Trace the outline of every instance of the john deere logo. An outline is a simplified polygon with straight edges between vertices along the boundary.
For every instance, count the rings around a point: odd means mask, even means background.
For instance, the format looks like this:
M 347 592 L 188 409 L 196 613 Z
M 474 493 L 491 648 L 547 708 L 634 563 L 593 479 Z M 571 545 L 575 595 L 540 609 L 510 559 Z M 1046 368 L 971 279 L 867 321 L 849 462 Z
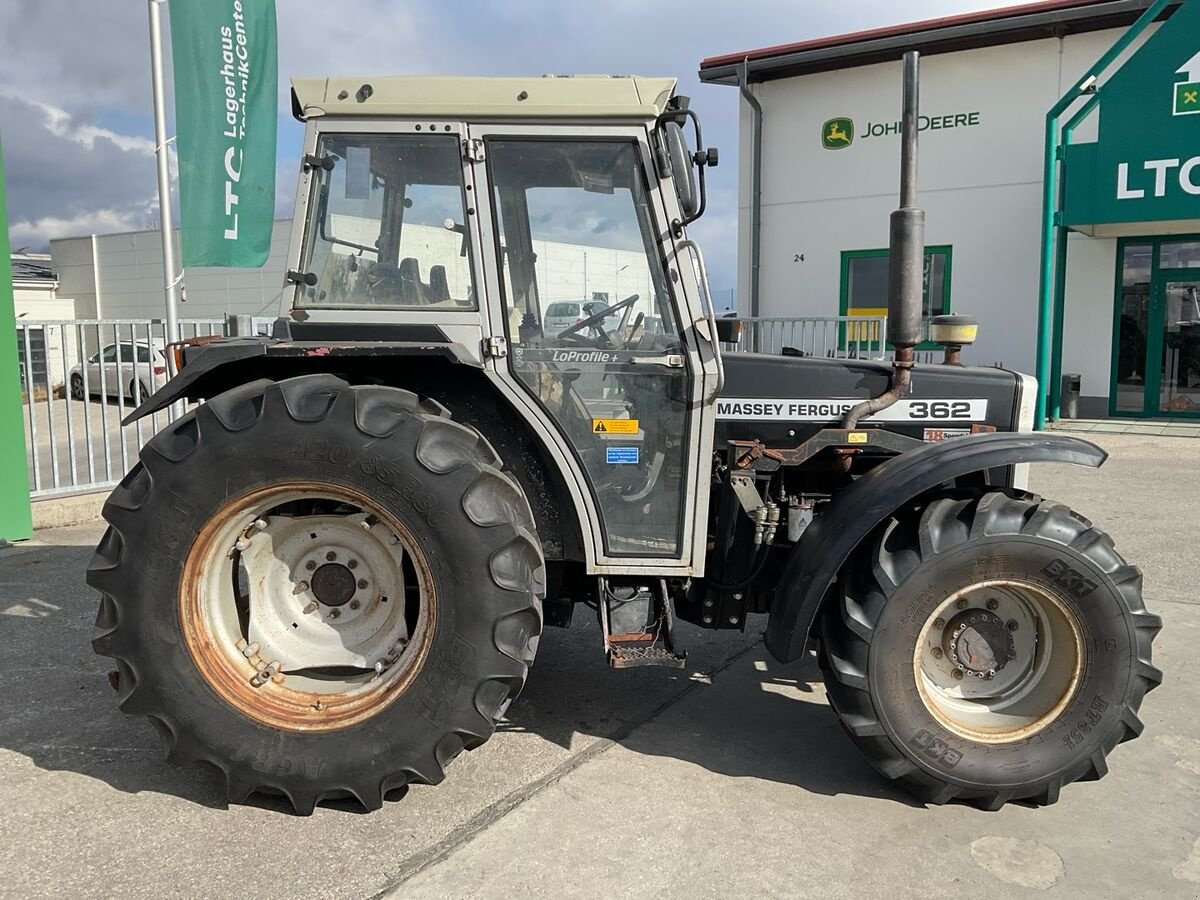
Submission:
M 854 121 L 846 116 L 827 120 L 822 127 L 821 137 L 822 145 L 825 149 L 834 150 L 842 149 L 851 145 L 854 139 Z

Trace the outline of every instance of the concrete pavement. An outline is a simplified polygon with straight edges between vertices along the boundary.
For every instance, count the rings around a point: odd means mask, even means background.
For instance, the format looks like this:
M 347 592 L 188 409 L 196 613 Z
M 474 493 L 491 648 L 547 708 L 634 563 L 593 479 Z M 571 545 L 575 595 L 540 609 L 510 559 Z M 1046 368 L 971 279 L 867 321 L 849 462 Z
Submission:
M 1200 897 L 1200 682 L 1191 670 L 1200 624 L 1196 590 L 1200 443 L 1157 437 L 1102 435 L 1114 458 L 1098 473 L 1062 467 L 1034 468 L 1034 488 L 1074 506 L 1112 532 L 1121 551 L 1145 570 L 1147 600 L 1166 622 L 1154 653 L 1167 678 L 1142 709 L 1147 733 L 1113 752 L 1106 780 L 1066 788 L 1058 805 L 1040 811 L 1012 805 L 995 814 L 957 805 L 926 809 L 896 791 L 863 762 L 828 710 L 812 659 L 781 668 L 760 647 L 761 618 L 747 635 L 684 630 L 690 669 L 608 672 L 600 656 L 598 628 L 578 614 L 575 629 L 547 632 L 528 685 L 493 741 L 455 761 L 440 787 L 417 787 L 368 816 L 345 806 L 321 808 L 309 819 L 283 814 L 271 800 L 227 809 L 208 773 L 166 767 L 148 725 L 121 717 L 103 675 L 107 666 L 87 646 L 96 601 L 81 577 L 99 528 L 89 526 L 41 532 L 38 543 L 0 552 L 0 876 L 2 896 L 177 896 L 366 897 L 651 896 L 942 896 Z

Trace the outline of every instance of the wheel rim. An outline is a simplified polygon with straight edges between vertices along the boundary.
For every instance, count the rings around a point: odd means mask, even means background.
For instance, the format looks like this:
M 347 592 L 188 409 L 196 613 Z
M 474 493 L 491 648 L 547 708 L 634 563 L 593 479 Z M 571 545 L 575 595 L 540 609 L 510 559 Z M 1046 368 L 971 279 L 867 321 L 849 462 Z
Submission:
M 83 384 L 82 379 L 78 376 L 73 376 L 71 382 L 72 395 L 76 399 L 83 399 Z
M 406 690 L 426 656 L 435 625 L 437 604 L 430 571 L 408 528 L 356 490 L 327 484 L 287 483 L 253 491 L 227 503 L 203 528 L 185 559 L 179 608 L 186 646 L 205 679 L 224 700 L 256 720 L 280 728 L 302 731 L 338 729 L 378 714 Z
M 987 743 L 1008 743 L 1033 736 L 1058 718 L 1075 695 L 1083 670 L 1083 643 L 1078 619 L 1059 598 L 1043 587 L 1014 579 L 978 582 L 951 595 L 932 612 L 922 629 L 914 653 L 914 673 L 920 696 L 927 710 L 948 730 L 964 738 Z

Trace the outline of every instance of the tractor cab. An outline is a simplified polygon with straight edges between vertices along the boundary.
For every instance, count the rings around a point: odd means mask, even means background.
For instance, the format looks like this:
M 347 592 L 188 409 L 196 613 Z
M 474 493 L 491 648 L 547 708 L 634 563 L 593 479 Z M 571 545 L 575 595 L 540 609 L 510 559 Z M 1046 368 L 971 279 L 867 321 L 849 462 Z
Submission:
M 399 78 L 295 81 L 294 110 L 308 124 L 290 277 L 282 311 L 293 338 L 324 339 L 337 335 L 444 340 L 460 361 L 479 368 L 545 438 L 570 480 L 586 520 L 580 523 L 594 565 L 693 571 L 702 554 L 705 493 L 698 489 L 714 427 L 709 399 L 718 390 L 719 350 L 698 248 L 685 239 L 684 227 L 704 211 L 704 169 L 718 157 L 688 147 L 689 130 L 699 147 L 700 125 L 685 98 L 674 96 L 674 79 L 579 77 L 530 79 Z

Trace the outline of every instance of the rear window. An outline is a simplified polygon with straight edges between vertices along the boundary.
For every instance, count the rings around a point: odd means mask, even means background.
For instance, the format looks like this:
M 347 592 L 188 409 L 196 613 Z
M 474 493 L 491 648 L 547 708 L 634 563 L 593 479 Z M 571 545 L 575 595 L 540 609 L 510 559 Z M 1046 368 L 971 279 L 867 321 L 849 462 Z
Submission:
M 579 314 L 579 303 L 556 302 L 549 305 L 546 315 L 558 317 L 575 316 Z

